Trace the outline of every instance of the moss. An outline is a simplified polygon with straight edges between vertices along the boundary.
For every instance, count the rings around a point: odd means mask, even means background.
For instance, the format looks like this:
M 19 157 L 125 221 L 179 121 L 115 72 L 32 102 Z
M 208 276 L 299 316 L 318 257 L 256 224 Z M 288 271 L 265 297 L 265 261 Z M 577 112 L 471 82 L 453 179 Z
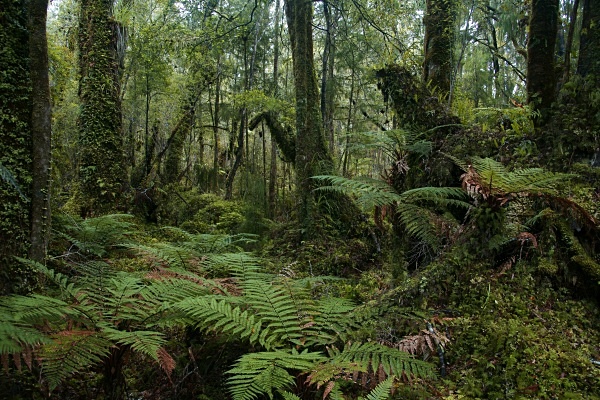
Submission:
M 83 0 L 81 4 L 81 12 L 79 30 L 80 55 L 79 59 L 80 75 L 80 91 L 81 111 L 79 121 L 79 133 L 80 154 L 79 177 L 82 198 L 81 211 L 82 216 L 106 214 L 124 208 L 122 197 L 125 174 L 123 147 L 119 77 L 119 67 L 117 59 L 116 36 L 116 24 L 111 15 L 112 0 Z
M 0 74 L 0 163 L 9 170 L 25 195 L 31 197 L 30 188 L 31 182 L 32 156 L 30 124 L 32 102 L 29 77 L 29 50 L 28 43 L 26 2 L 19 0 L 4 1 L 0 11 Z M 13 256 L 23 256 L 27 255 L 30 228 L 29 203 L 11 186 L 0 179 L 0 294 L 16 291 L 26 291 L 32 288 L 30 280 L 34 277 L 16 263 Z

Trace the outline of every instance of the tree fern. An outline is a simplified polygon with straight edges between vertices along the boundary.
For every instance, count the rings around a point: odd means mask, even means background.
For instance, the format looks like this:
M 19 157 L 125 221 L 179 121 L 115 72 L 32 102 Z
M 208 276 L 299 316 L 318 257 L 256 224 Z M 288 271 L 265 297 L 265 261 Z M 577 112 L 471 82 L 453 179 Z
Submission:
M 435 210 L 451 207 L 470 208 L 470 204 L 466 202 L 466 195 L 460 188 L 444 187 L 437 188 L 431 187 L 416 188 L 402 193 L 396 193 L 391 186 L 382 181 L 371 179 L 352 179 L 336 176 L 316 176 L 312 178 L 328 184 L 316 190 L 334 191 L 355 197 L 358 204 L 366 211 L 371 211 L 376 207 L 395 205 L 400 221 L 407 233 L 421 240 L 435 248 L 440 246 L 440 229 L 436 221 L 439 217 Z M 457 221 L 448 216 L 445 221 L 447 226 L 458 225 Z
M 472 165 L 466 168 L 463 177 L 463 187 L 471 193 L 483 196 L 486 200 L 491 197 L 500 197 L 504 199 L 511 195 L 518 195 L 541 194 L 558 195 L 556 184 L 570 179 L 575 176 L 571 174 L 553 173 L 540 168 L 534 168 L 516 169 L 512 171 L 508 171 L 504 165 L 492 159 L 488 158 L 482 159 L 477 157 L 472 159 Z
M 269 352 L 250 353 L 243 355 L 232 369 L 227 372 L 233 376 L 228 381 L 233 399 L 238 400 L 247 400 L 254 399 L 260 395 L 266 394 L 272 399 L 274 391 L 285 389 L 294 384 L 295 377 L 288 372 L 289 370 L 306 371 L 312 369 L 316 364 L 326 359 L 321 353 L 303 352 L 277 350 Z

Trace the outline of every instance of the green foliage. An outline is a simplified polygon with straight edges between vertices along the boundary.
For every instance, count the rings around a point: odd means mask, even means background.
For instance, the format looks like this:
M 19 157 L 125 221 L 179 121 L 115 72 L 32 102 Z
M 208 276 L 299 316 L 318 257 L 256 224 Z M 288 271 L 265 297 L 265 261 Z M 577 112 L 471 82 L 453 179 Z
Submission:
M 295 383 L 295 377 L 288 372 L 289 370 L 310 371 L 317 363 L 325 361 L 325 357 L 320 353 L 311 353 L 307 351 L 300 352 L 277 351 L 250 353 L 241 357 L 236 364 L 228 373 L 232 375 L 228 380 L 231 390 L 232 397 L 237 400 L 252 400 L 263 394 L 267 394 L 269 398 L 273 398 L 273 391 L 280 391 L 291 386 Z
M 205 287 L 185 278 L 165 277 L 147 277 L 143 275 L 113 271 L 108 265 L 97 262 L 86 268 L 80 268 L 77 276 L 69 277 L 49 269 L 39 264 L 23 260 L 46 276 L 61 291 L 54 297 L 45 295 L 13 296 L 3 299 L 2 307 L 7 313 L 2 316 L 13 315 L 12 319 L 2 322 L 18 328 L 1 337 L 3 353 L 24 351 L 28 347 L 38 344 L 43 344 L 37 354 L 44 368 L 44 376 L 51 390 L 71 375 L 97 365 L 109 362 L 110 349 L 115 348 L 134 351 L 154 360 L 169 374 L 174 366 L 174 361 L 164 349 L 165 342 L 164 334 L 157 329 L 166 324 L 165 314 L 169 309 L 170 305 L 187 297 L 208 292 Z M 35 336 L 32 327 L 43 325 Z
M 342 299 L 323 297 L 317 300 L 311 294 L 312 288 L 310 282 L 264 273 L 259 267 L 247 265 L 232 266 L 231 274 L 237 277 L 242 293 L 237 296 L 228 295 L 212 297 L 188 298 L 175 305 L 184 315 L 185 320 L 192 322 L 200 329 L 220 332 L 242 339 L 265 349 L 261 352 L 244 355 L 230 372 L 233 376 L 228 379 L 234 399 L 251 399 L 262 393 L 271 396 L 274 391 L 286 389 L 294 382 L 294 375 L 315 370 L 327 371 L 318 375 L 319 384 L 335 380 L 342 366 L 347 370 L 366 371 L 370 366 L 375 372 L 381 367 L 386 374 L 414 374 L 418 376 L 432 376 L 430 365 L 415 360 L 405 353 L 373 343 L 347 345 L 343 351 L 336 351 L 335 343 L 344 343 L 347 334 L 354 326 L 351 312 L 354 306 Z
M 448 213 L 442 217 L 435 211 L 452 207 L 469 208 L 464 192 L 459 188 L 441 188 L 427 187 L 412 189 L 400 194 L 384 182 L 371 179 L 352 179 L 336 176 L 317 176 L 313 178 L 329 185 L 317 188 L 321 191 L 331 191 L 353 196 L 361 207 L 366 211 L 371 211 L 376 207 L 393 206 L 404 229 L 408 234 L 417 238 L 436 248 L 441 245 L 439 228 L 442 218 L 446 223 L 458 225 Z
M 80 85 L 79 94 L 81 107 L 79 122 L 79 179 L 81 199 L 81 214 L 86 216 L 107 214 L 123 207 L 122 191 L 125 180 L 125 169 L 123 147 L 122 117 L 117 52 L 117 36 L 118 28 L 112 16 L 112 5 L 102 0 L 84 0 L 81 4 L 81 11 L 79 29 L 79 50 Z
M 387 400 L 389 397 L 391 388 L 392 388 L 394 380 L 393 376 L 380 383 L 366 396 L 365 400 Z
M 20 187 L 16 181 L 14 175 L 5 167 L 1 164 L 0 165 L 0 177 L 4 182 L 9 184 L 10 185 L 18 192 L 21 197 L 21 199 L 27 201 L 28 199 L 23 193 Z
M 216 195 L 207 193 L 202 194 L 195 190 L 179 193 L 176 188 L 172 188 L 162 196 L 159 202 L 158 218 L 161 223 L 167 225 L 178 226 L 192 233 L 213 234 L 228 234 L 239 233 L 239 227 L 244 223 L 244 208 L 240 202 L 225 200 Z
M 3 4 L 0 14 L 0 42 L 2 46 L 0 53 L 0 114 L 0 165 L 2 165 L 2 183 L 0 187 L 0 262 L 2 266 L 0 273 L 0 293 L 27 292 L 35 288 L 35 279 L 31 271 L 24 270 L 14 262 L 13 256 L 23 256 L 27 254 L 30 228 L 29 213 L 30 206 L 26 198 L 31 196 L 29 189 L 32 178 L 32 156 L 30 123 L 32 106 L 29 73 L 29 34 L 26 28 L 28 24 L 28 16 L 26 2 L 21 0 L 9 0 Z M 20 193 L 15 187 L 19 187 L 25 193 Z

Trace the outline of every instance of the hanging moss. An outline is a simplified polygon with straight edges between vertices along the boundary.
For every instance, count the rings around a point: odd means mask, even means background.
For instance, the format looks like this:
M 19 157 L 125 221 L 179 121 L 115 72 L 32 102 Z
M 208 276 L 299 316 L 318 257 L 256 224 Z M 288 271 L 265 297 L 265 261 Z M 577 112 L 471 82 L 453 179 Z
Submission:
M 113 211 L 122 207 L 122 194 L 125 175 L 122 130 L 119 78 L 119 66 L 117 54 L 117 25 L 112 16 L 112 0 L 82 0 L 79 33 L 80 56 L 79 60 L 80 72 L 80 91 L 81 111 L 79 125 L 80 163 L 79 172 L 82 215 L 95 215 Z
M 30 130 L 31 104 L 29 74 L 27 16 L 24 0 L 9 0 L 4 2 L 0 8 L 0 81 L 0 163 L 9 170 L 24 193 L 30 197 L 31 171 L 31 135 Z M 27 254 L 29 235 L 29 203 L 11 186 L 0 180 L 0 294 L 27 289 L 26 276 L 17 271 L 20 267 L 15 262 L 13 256 L 23 256 Z

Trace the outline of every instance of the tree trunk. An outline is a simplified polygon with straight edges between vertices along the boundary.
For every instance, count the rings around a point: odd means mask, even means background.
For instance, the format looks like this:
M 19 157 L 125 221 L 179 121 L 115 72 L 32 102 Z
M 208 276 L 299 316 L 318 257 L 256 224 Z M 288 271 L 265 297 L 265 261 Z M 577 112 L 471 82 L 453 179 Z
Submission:
M 0 164 L 10 171 L 13 179 L 23 193 L 22 195 L 13 187 L 0 179 L 0 294 L 25 291 L 28 287 L 23 287 L 26 278 L 21 275 L 22 267 L 17 264 L 13 256 L 27 256 L 30 231 L 29 205 L 25 196 L 30 196 L 32 144 L 30 126 L 32 107 L 30 94 L 29 63 L 29 36 L 27 30 L 27 8 L 24 0 L 6 0 L 0 8 L 0 86 L 0 159 Z
M 575 29 L 577 20 L 579 4 L 579 0 L 574 0 L 569 20 L 569 24 L 567 40 L 565 47 L 565 53 L 563 69 L 563 75 L 561 85 L 562 86 L 569 80 L 571 71 L 571 54 L 573 45 L 573 41 L 575 33 Z
M 200 89 L 195 85 L 189 89 L 188 97 L 184 100 L 184 104 L 181 110 L 181 116 L 178 122 L 171 132 L 168 141 L 159 158 L 166 154 L 164 173 L 164 184 L 175 183 L 180 179 L 181 165 L 181 161 L 186 137 L 190 134 L 194 123 L 195 117 L 196 104 L 200 97 Z
M 245 108 L 240 111 L 240 121 L 238 134 L 237 139 L 237 147 L 235 153 L 235 158 L 234 163 L 227 177 L 225 185 L 225 199 L 230 200 L 233 196 L 233 185 L 235 176 L 241 164 L 244 152 L 244 136 L 247 116 L 246 115 L 246 110 Z
M 535 110 L 540 112 L 540 116 L 534 120 L 536 126 L 541 126 L 547 121 L 551 105 L 555 97 L 556 78 L 554 68 L 555 48 L 558 25 L 558 14 L 559 0 L 532 0 L 527 48 L 527 100 Z
M 450 93 L 453 62 L 453 54 L 454 28 L 456 15 L 455 8 L 455 0 L 426 0 L 426 14 L 424 18 L 425 33 L 424 42 L 424 52 L 423 75 L 424 81 L 430 83 L 432 87 L 436 89 L 439 94 L 446 97 Z
M 325 140 L 319 106 L 319 97 L 313 57 L 312 17 L 313 13 L 312 3 L 304 0 L 286 0 L 285 5 L 288 28 L 291 42 L 296 100 L 296 152 L 295 161 L 297 180 L 297 189 L 300 202 L 298 220 L 308 229 L 314 222 L 317 211 L 312 191 L 315 187 L 312 176 L 323 174 L 331 174 L 333 170 L 333 161 Z
M 273 137 L 273 133 L 271 130 L 271 146 L 270 169 L 269 176 L 268 199 L 268 218 L 274 218 L 277 214 L 276 210 L 277 202 L 277 145 L 275 140 Z M 278 93 L 279 67 L 279 45 L 280 23 L 281 9 L 280 0 L 275 0 L 276 4 L 275 11 L 275 23 L 273 73 L 272 95 L 277 99 Z
M 45 258 L 50 229 L 49 191 L 51 143 L 51 115 L 46 28 L 46 20 L 48 4 L 48 0 L 30 0 L 29 7 L 29 25 L 30 39 L 29 46 L 32 95 L 32 111 L 31 126 L 33 154 L 31 218 L 31 246 L 29 250 L 29 257 L 34 260 L 41 261 Z
M 119 78 L 119 67 L 117 45 L 117 25 L 112 16 L 112 0 L 81 0 L 81 14 L 79 26 L 79 42 L 80 90 L 81 112 L 79 125 L 80 129 L 80 163 L 79 174 L 83 216 L 95 215 L 113 212 L 123 207 L 122 194 L 125 181 L 125 161 L 123 153 L 122 119 Z
M 215 86 L 215 97 L 214 110 L 212 119 L 213 131 L 213 160 L 212 189 L 214 193 L 217 193 L 219 184 L 219 172 L 220 168 L 219 163 L 219 134 L 220 112 L 220 91 L 221 82 L 220 59 L 217 62 L 218 68 Z
M 333 155 L 334 149 L 334 126 L 333 122 L 334 114 L 334 73 L 335 51 L 335 17 L 331 15 L 331 7 L 328 0 L 323 0 L 323 6 L 326 25 L 326 37 L 322 60 L 321 93 L 321 112 L 323 120 L 323 124 L 325 135 L 329 143 L 329 150 Z
M 593 74 L 597 81 L 600 77 L 600 59 L 598 58 L 600 54 L 600 1 L 596 0 L 584 0 L 583 7 L 583 17 L 577 70 L 577 74 L 583 77 Z

